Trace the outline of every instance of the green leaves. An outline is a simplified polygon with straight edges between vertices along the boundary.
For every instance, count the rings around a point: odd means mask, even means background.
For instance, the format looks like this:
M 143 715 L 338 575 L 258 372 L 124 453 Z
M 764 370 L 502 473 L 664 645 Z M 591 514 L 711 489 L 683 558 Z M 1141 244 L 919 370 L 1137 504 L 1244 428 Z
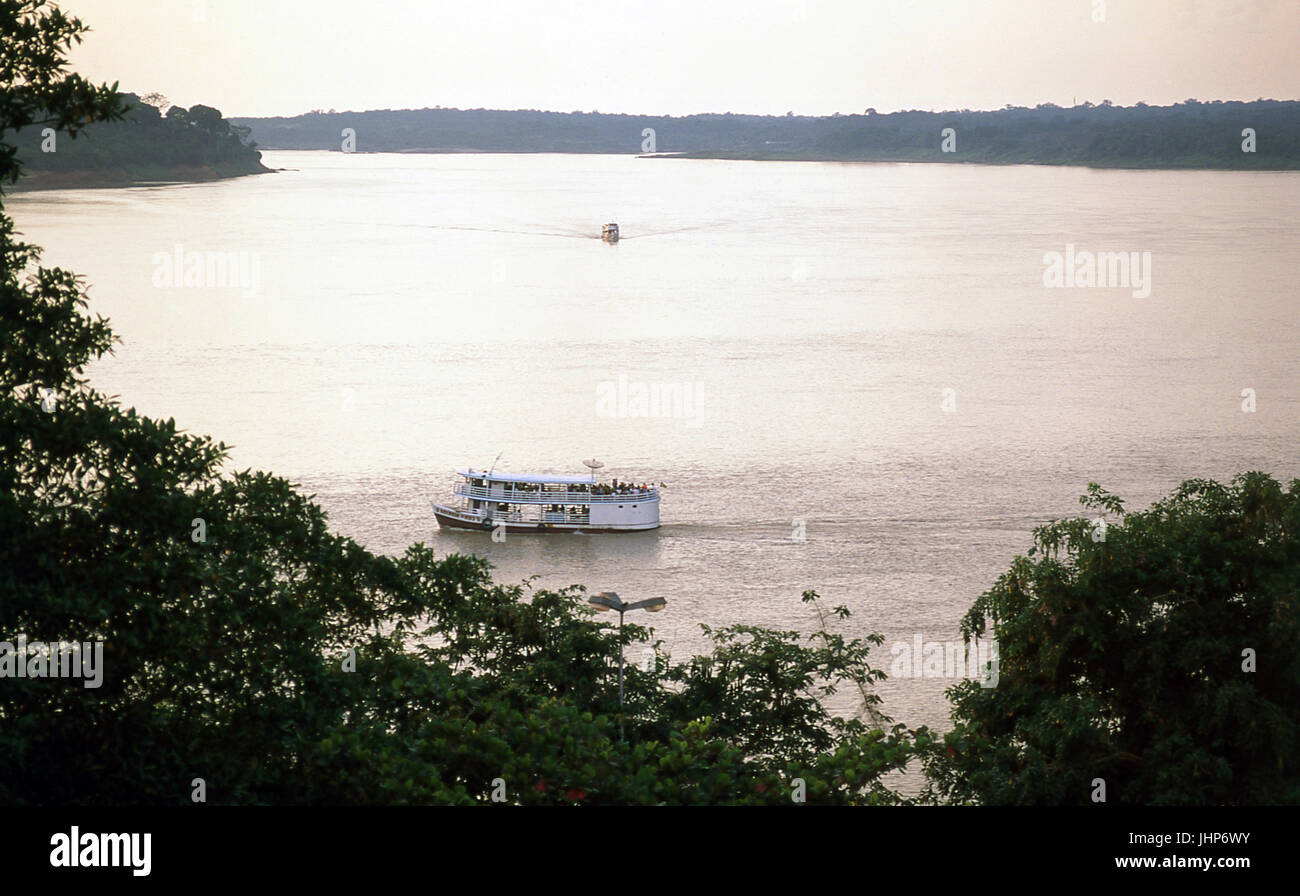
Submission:
M 65 52 L 79 41 L 86 26 L 43 0 L 3 0 L 0 4 L 0 135 L 32 125 L 48 125 L 73 137 L 90 122 L 115 120 L 123 114 L 125 107 L 117 92 L 117 84 L 95 86 L 77 75 L 65 73 Z M 0 148 L 0 185 L 16 181 L 21 171 L 13 144 L 1 143 Z
M 1105 778 L 1109 800 L 1136 804 L 1293 803 L 1300 799 L 1300 769 L 1295 761 L 1300 740 L 1300 664 L 1293 647 L 1300 633 L 1300 526 L 1300 481 L 1286 489 L 1264 473 L 1245 473 L 1226 485 L 1206 480 L 1185 481 L 1170 497 L 1107 527 L 1103 541 L 1088 520 L 1058 521 L 1036 532 L 1037 558 L 1019 558 L 962 621 L 966 635 L 994 629 L 1000 652 L 1000 684 L 986 691 L 966 682 L 950 691 L 957 730 L 948 742 L 953 754 L 937 753 L 927 763 L 936 798 L 993 803 L 1090 803 L 1092 779 Z M 1092 485 L 1082 503 L 1122 514 L 1120 500 Z M 1245 671 L 1246 650 L 1260 659 L 1258 671 Z

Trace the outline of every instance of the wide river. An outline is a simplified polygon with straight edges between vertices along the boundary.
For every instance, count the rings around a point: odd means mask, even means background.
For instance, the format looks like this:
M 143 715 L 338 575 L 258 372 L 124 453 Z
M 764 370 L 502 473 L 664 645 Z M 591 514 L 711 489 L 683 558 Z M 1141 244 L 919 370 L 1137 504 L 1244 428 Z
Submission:
M 399 552 L 413 541 L 489 557 L 502 580 L 617 591 L 625 599 L 665 596 L 668 610 L 647 619 L 678 658 L 702 646 L 699 624 L 749 623 L 809 631 L 816 620 L 799 595 L 808 587 L 854 611 L 845 634 L 884 633 L 875 664 L 889 671 L 893 644 L 956 639 L 961 615 L 1029 543 L 1036 524 L 1082 512 L 1076 498 L 1095 480 L 1141 508 L 1189 477 L 1225 478 L 1259 468 L 1285 480 L 1300 475 L 1300 268 L 1295 223 L 1300 173 L 1101 171 L 1064 168 L 706 161 L 548 155 L 385 155 L 266 152 L 277 173 L 208 184 L 21 194 L 6 202 L 28 240 L 46 247 L 45 261 L 86 275 L 94 311 L 110 318 L 123 344 L 91 371 L 94 385 L 143 411 L 233 444 L 232 467 L 268 469 L 298 482 L 327 509 L 336 529 L 381 552 Z M 486 533 L 439 533 L 428 502 L 449 496 L 455 468 L 491 466 L 504 471 L 578 473 L 593 455 L 622 480 L 666 482 L 660 531 L 626 536 L 515 536 L 494 544 Z M 1046 288 L 1046 254 L 1136 252 L 1146 288 Z M 897 721 L 947 727 L 946 679 L 893 679 L 878 688 Z M 243 285 L 189 284 L 166 264 L 179 252 L 243 253 Z M 623 389 L 676 391 L 688 399 L 641 417 L 615 397 Z M 618 221 L 625 238 L 616 246 L 597 239 L 603 223 Z

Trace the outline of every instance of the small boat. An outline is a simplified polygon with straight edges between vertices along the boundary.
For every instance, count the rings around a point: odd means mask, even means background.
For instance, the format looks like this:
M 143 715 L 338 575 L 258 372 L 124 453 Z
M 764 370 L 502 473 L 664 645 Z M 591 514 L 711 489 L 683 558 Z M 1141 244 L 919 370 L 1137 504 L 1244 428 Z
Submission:
M 583 462 L 592 470 L 588 476 L 522 475 L 466 470 L 455 471 L 461 479 L 453 488 L 455 503 L 433 503 L 433 511 L 441 528 L 477 530 L 502 530 L 508 533 L 611 533 L 653 530 L 659 527 L 659 490 L 652 485 L 598 480 L 595 471 L 604 465 L 595 460 Z

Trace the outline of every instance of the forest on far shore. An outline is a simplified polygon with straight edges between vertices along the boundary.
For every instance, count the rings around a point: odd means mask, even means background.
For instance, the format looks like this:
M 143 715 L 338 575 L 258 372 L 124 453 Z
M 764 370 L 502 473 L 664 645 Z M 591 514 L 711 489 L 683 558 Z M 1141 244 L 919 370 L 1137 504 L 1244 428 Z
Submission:
M 187 108 L 171 104 L 157 93 L 143 98 L 131 93 L 118 94 L 127 110 L 120 120 L 89 123 L 75 138 L 38 123 L 18 130 L 13 140 L 25 174 L 18 188 L 43 188 L 121 186 L 148 182 L 208 180 L 269 171 L 260 161 L 261 154 L 249 140 L 249 130 L 226 119 L 218 109 L 200 104 Z
M 436 108 L 355 112 L 316 111 L 290 118 L 232 118 L 264 149 L 343 150 L 346 128 L 354 133 L 347 149 L 360 152 L 667 153 L 705 158 L 963 162 L 1149 168 L 1300 169 L 1300 101 L 1187 101 L 1170 106 L 1116 106 L 1107 101 L 1098 105 L 1010 107 L 994 111 L 908 111 L 829 116 L 706 114 L 679 117 L 573 112 Z

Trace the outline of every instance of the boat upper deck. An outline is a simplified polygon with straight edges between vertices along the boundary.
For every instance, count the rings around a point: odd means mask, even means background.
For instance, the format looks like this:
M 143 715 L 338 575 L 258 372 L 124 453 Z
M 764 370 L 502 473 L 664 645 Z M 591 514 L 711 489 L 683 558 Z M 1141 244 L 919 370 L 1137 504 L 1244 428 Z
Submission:
M 472 470 L 456 472 L 466 480 L 455 486 L 454 493 L 462 497 L 512 503 L 568 504 L 615 503 L 639 503 L 659 500 L 659 490 L 648 484 L 597 481 L 590 477 L 535 475 L 529 476 L 480 472 Z

